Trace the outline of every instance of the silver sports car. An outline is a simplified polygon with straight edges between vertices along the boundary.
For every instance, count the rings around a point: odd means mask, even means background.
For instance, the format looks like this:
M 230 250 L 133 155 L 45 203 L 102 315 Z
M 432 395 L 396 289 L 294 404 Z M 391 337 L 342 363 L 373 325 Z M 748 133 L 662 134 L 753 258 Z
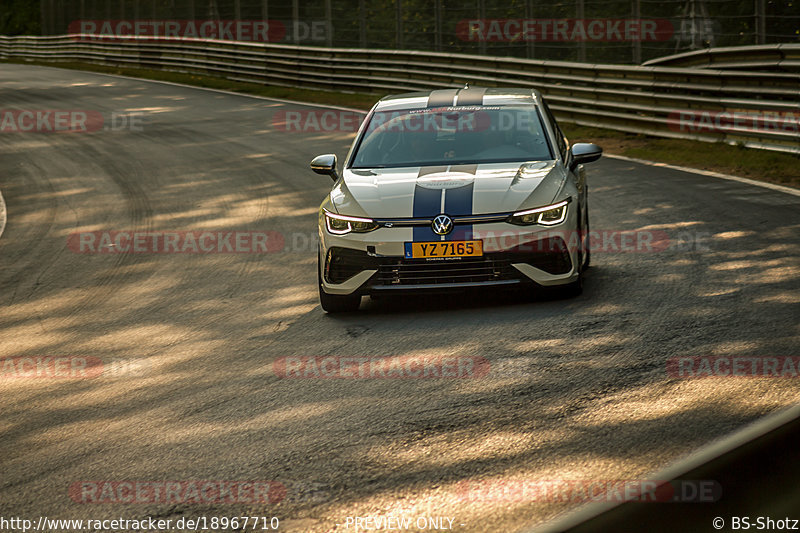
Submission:
M 379 101 L 365 118 L 339 174 L 335 154 L 318 155 L 311 163 L 312 171 L 330 176 L 335 184 L 319 208 L 319 294 L 322 307 L 327 313 L 357 310 L 362 296 L 400 291 L 461 290 L 470 288 L 527 285 L 561 288 L 565 294 L 574 295 L 582 291 L 582 274 L 589 264 L 587 186 L 583 164 L 599 159 L 603 151 L 595 144 L 569 144 L 538 90 L 467 87 L 389 96 Z

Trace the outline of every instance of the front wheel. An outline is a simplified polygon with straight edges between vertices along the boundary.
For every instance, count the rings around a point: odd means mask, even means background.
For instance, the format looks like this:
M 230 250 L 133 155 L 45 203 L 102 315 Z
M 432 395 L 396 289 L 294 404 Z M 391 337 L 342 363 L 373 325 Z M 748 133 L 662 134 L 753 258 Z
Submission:
M 361 296 L 357 295 L 332 295 L 324 292 L 322 284 L 320 259 L 318 255 L 318 278 L 319 298 L 322 309 L 328 313 L 352 312 L 358 310 L 361 300 Z

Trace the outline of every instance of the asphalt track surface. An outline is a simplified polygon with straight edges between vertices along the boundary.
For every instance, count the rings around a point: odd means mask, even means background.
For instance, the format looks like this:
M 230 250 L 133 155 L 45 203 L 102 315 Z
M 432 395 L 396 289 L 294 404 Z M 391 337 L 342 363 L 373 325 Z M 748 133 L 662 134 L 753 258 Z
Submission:
M 277 132 L 271 118 L 277 111 L 302 107 L 246 97 L 73 71 L 3 64 L 0 70 L 0 109 L 142 113 L 141 129 L 88 133 L 0 133 L 0 187 L 7 202 L 8 222 L 0 247 L 0 358 L 79 357 L 108 364 L 125 360 L 135 372 L 106 372 L 91 379 L 3 377 L 0 381 L 0 516 L 91 519 L 254 515 L 280 518 L 282 531 L 346 531 L 347 516 L 451 517 L 457 531 L 512 531 L 540 524 L 582 504 L 501 490 L 543 480 L 641 480 L 704 445 L 800 399 L 799 379 L 732 377 L 678 379 L 667 373 L 667 360 L 680 356 L 799 356 L 800 198 L 770 189 L 607 158 L 589 166 L 591 229 L 661 231 L 669 235 L 669 248 L 648 252 L 596 251 L 583 296 L 565 301 L 522 294 L 488 294 L 365 301 L 358 313 L 329 317 L 318 307 L 315 268 L 316 210 L 330 183 L 307 169 L 311 157 L 324 152 L 346 153 L 351 133 Z M 462 379 L 285 379 L 275 374 L 273 363 L 283 356 L 348 356 L 483 357 L 491 364 L 489 374 Z M 110 231 L 272 231 L 284 236 L 283 249 L 269 254 L 76 253 L 67 246 L 70 233 Z M 204 481 L 277 481 L 287 492 L 266 503 L 203 502 L 184 497 L 170 502 L 89 503 L 69 490 L 81 482 L 197 482 Z

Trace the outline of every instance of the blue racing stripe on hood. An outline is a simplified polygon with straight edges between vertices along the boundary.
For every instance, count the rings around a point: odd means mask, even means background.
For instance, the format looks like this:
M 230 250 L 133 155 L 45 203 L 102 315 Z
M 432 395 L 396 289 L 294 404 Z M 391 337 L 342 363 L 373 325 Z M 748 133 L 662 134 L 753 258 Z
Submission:
M 440 213 L 441 209 L 441 200 L 442 190 L 436 189 L 431 189 L 415 185 L 413 201 L 413 211 L 412 216 L 415 218 L 428 218 L 432 219 Z M 441 236 L 436 235 L 430 225 L 413 226 L 413 240 L 416 242 L 436 241 L 441 240 Z
M 445 197 L 445 213 L 450 216 L 464 216 L 473 214 L 473 204 L 474 182 L 470 182 L 469 184 L 462 187 L 446 190 Z M 449 241 L 456 240 L 468 240 L 472 239 L 473 227 L 470 223 L 469 225 L 457 225 L 450 234 L 444 238 Z

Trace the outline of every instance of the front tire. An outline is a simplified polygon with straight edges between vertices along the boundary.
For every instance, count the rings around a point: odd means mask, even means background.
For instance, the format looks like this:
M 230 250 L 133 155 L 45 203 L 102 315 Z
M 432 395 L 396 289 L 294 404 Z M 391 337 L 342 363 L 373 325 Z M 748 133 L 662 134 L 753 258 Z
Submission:
M 590 261 L 589 231 L 588 220 L 588 212 L 585 219 L 585 230 L 586 239 L 581 238 L 577 264 L 578 276 L 576 280 L 559 288 L 559 294 L 564 298 L 573 298 L 582 294 L 583 290 L 583 273 L 589 267 Z M 579 221 L 581 217 L 580 211 L 578 215 Z
M 333 295 L 325 293 L 323 289 L 321 273 L 321 260 L 318 255 L 318 283 L 320 304 L 323 310 L 328 313 L 336 313 L 357 311 L 360 305 L 361 299 L 361 295 Z
M 586 236 L 584 243 L 583 250 L 584 256 L 583 267 L 583 271 L 589 268 L 591 264 L 591 241 L 589 219 L 587 210 L 585 217 L 584 233 Z
M 559 290 L 560 295 L 564 298 L 573 298 L 578 296 L 582 294 L 583 290 L 583 271 L 579 272 L 577 280 L 562 287 Z

